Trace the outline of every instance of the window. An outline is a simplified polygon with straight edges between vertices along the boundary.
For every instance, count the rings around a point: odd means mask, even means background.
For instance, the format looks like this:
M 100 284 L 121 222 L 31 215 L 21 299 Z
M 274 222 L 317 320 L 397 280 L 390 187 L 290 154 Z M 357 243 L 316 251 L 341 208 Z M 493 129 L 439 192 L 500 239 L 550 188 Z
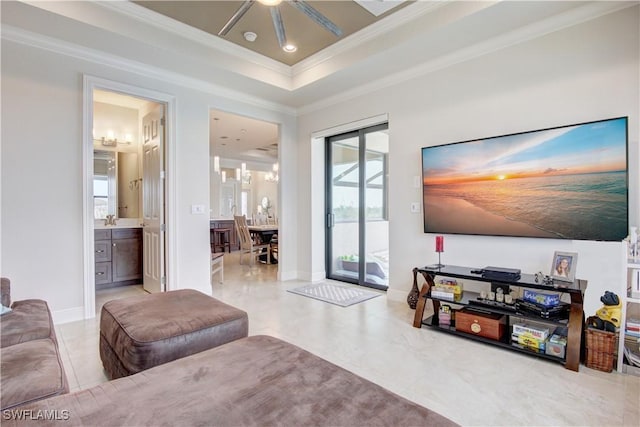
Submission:
M 107 217 L 108 211 L 108 177 L 100 175 L 94 175 L 93 183 L 94 205 L 94 218 L 99 219 L 103 219 Z

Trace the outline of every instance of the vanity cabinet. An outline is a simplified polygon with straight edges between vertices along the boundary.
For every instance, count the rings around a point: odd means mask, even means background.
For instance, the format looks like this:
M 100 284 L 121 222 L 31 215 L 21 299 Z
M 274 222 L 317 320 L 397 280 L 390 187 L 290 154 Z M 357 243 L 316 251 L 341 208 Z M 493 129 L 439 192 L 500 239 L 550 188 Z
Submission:
M 95 279 L 96 289 L 101 289 L 142 283 L 142 230 L 138 228 L 122 228 L 120 229 L 103 229 L 95 230 Z

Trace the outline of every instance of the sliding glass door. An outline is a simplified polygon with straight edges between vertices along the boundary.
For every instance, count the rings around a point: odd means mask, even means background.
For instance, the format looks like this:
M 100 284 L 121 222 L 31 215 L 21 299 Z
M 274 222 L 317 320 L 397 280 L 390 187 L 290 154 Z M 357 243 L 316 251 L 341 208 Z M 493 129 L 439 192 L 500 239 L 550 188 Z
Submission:
M 387 123 L 327 138 L 326 153 L 326 269 L 329 278 L 385 290 L 388 286 L 388 199 L 387 195 L 388 169 L 388 140 Z

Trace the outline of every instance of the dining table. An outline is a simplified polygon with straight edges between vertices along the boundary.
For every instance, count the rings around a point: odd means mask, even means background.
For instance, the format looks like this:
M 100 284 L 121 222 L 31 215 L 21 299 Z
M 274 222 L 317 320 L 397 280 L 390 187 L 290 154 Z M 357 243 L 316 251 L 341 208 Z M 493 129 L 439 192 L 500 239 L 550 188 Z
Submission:
M 274 234 L 278 234 L 278 225 L 262 224 L 258 225 L 249 225 L 248 229 L 251 234 L 259 236 L 262 243 L 269 243 Z
M 274 224 L 258 224 L 256 225 L 248 225 L 248 229 L 251 234 L 256 237 L 259 242 L 266 244 L 270 243 L 274 235 L 277 235 L 278 231 L 278 225 Z M 277 261 L 274 262 L 273 256 L 271 256 L 272 262 L 270 263 L 277 263 Z

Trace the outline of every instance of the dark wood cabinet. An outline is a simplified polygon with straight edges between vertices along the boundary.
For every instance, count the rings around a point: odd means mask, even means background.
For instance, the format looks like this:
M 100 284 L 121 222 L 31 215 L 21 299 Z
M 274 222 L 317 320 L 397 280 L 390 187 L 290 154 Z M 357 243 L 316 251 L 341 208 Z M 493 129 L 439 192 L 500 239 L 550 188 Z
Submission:
M 142 277 L 142 230 L 138 228 L 125 228 L 121 229 L 103 229 L 95 230 L 95 279 L 96 289 L 100 289 L 141 283 Z

